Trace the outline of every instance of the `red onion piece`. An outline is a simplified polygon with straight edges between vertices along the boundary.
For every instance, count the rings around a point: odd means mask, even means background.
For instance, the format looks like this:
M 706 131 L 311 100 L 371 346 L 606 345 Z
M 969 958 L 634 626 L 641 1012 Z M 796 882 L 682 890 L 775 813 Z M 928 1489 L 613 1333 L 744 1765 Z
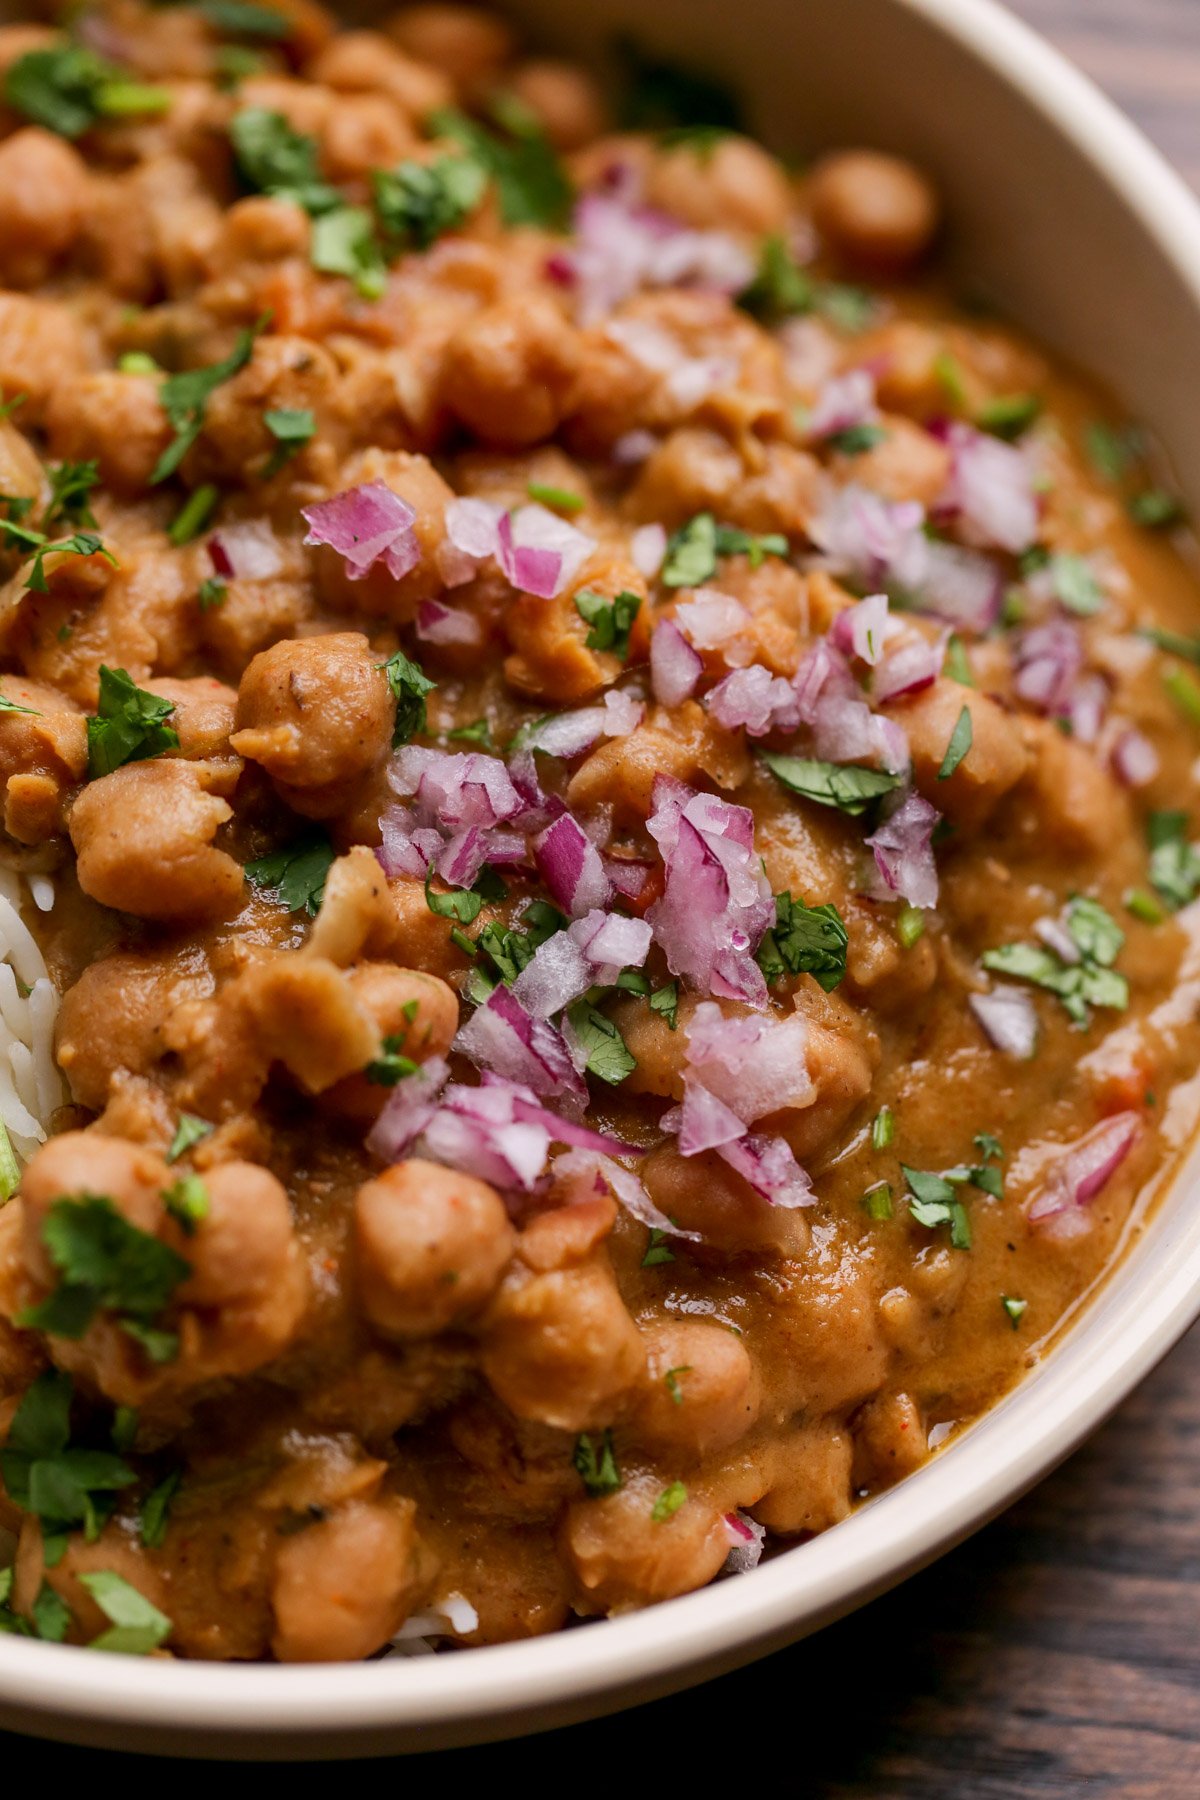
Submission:
M 498 527 L 498 558 L 505 577 L 519 590 L 540 598 L 554 598 L 569 585 L 596 548 L 596 542 L 544 506 L 533 504 L 502 515 Z
M 924 690 L 936 680 L 942 669 L 945 653 L 945 637 L 933 644 L 914 631 L 891 650 L 876 670 L 872 684 L 873 699 L 879 704 Z
M 398 1081 L 392 1089 L 382 1110 L 366 1140 L 366 1146 L 371 1153 L 388 1162 L 397 1161 L 405 1154 L 433 1116 L 439 1096 L 449 1077 L 449 1066 L 444 1058 L 430 1058 L 413 1074 Z
M 418 565 L 420 551 L 415 532 L 416 513 L 411 506 L 381 481 L 362 484 L 300 510 L 310 529 L 303 542 L 308 545 L 328 545 L 345 559 L 349 580 L 361 580 L 379 560 L 394 579 L 400 580 Z
M 499 550 L 499 526 L 505 510 L 498 505 L 477 497 L 457 497 L 446 505 L 445 522 L 448 540 L 465 557 L 476 563 L 497 555 Z
M 416 622 L 416 636 L 426 642 L 439 645 L 457 645 L 477 648 L 482 642 L 482 632 L 478 619 L 466 611 L 449 607 L 436 600 L 424 600 L 419 607 Z
M 705 287 L 732 294 L 741 291 L 753 277 L 753 262 L 734 240 L 719 232 L 690 230 L 666 214 L 630 204 L 627 197 L 593 191 L 580 198 L 574 217 L 575 242 L 568 256 L 581 324 L 590 325 L 600 320 L 641 289 L 684 285 Z
M 647 825 L 663 856 L 665 871 L 664 895 L 646 912 L 673 974 L 683 978 L 700 993 L 744 1000 L 757 1007 L 766 1005 L 766 984 L 752 956 L 774 916 L 774 899 L 754 847 L 752 813 L 713 796 L 693 793 L 687 786 L 659 776 L 653 788 L 654 809 Z
M 870 666 L 875 666 L 889 634 L 888 600 L 886 594 L 875 594 L 838 613 L 828 634 L 831 642 L 843 655 L 854 656 Z
M 874 421 L 878 416 L 875 400 L 875 380 L 870 370 L 858 367 L 825 382 L 807 421 L 806 436 L 817 441 Z
M 1141 1133 L 1142 1121 L 1137 1112 L 1125 1111 L 1102 1122 L 1074 1143 L 1064 1147 L 1064 1154 L 1054 1167 L 1048 1183 L 1028 1208 L 1027 1216 L 1031 1225 L 1047 1229 L 1058 1235 L 1073 1235 L 1085 1226 L 1077 1213 L 1098 1195 L 1129 1154 Z
M 638 528 L 631 536 L 630 547 L 631 560 L 645 579 L 652 580 L 658 575 L 665 557 L 667 545 L 667 533 L 662 525 L 653 523 Z
M 622 434 L 613 445 L 611 453 L 612 461 L 619 466 L 634 467 L 646 461 L 659 446 L 660 439 L 646 429 L 638 428 Z
M 702 1234 L 679 1227 L 654 1205 L 638 1177 L 603 1153 L 584 1150 L 573 1150 L 555 1159 L 551 1171 L 556 1184 L 561 1178 L 580 1183 L 584 1198 L 591 1198 L 597 1181 L 609 1187 L 626 1211 L 649 1229 L 680 1239 L 699 1241 Z M 622 1154 L 631 1154 L 627 1148 Z
M 742 1511 L 725 1514 L 724 1523 L 731 1547 L 721 1572 L 727 1575 L 745 1574 L 757 1567 L 762 1557 L 766 1534 L 765 1528 Z
M 733 597 L 712 589 L 702 588 L 694 591 L 692 598 L 676 606 L 675 623 L 695 649 L 728 652 L 750 625 L 751 617 L 747 609 Z M 726 661 L 736 660 L 727 655 Z M 748 653 L 742 660 L 749 661 Z
M 768 1015 L 728 1016 L 712 1001 L 696 1006 L 688 1027 L 688 1081 L 700 1080 L 747 1125 L 782 1109 L 801 1109 L 812 1104 L 817 1094 L 807 1069 L 808 1025 L 799 1012 L 781 1019 Z
M 965 424 L 954 423 L 946 436 L 953 460 L 950 482 L 940 501 L 940 509 L 957 517 L 965 533 L 977 541 L 1019 555 L 1036 541 L 1040 510 L 1034 486 L 1034 468 L 1023 450 Z
M 1063 921 L 1049 917 L 1042 917 L 1035 922 L 1032 929 L 1035 936 L 1067 965 L 1072 966 L 1081 962 L 1081 951 Z
M 1031 996 L 1025 990 L 999 983 L 988 993 L 968 995 L 968 1004 L 986 1036 L 993 1047 L 1020 1060 L 1028 1060 L 1035 1054 L 1038 1037 L 1038 1019 Z
M 560 1034 L 544 1020 L 533 1017 L 510 990 L 502 984 L 497 986 L 459 1030 L 452 1047 L 480 1067 L 511 1081 L 521 1084 L 543 1098 L 567 1096 L 576 1101 L 586 1101 L 586 1087 L 574 1068 Z
M 578 918 L 596 908 L 606 908 L 611 897 L 611 885 L 599 852 L 572 816 L 566 812 L 535 840 L 533 848 L 536 865 L 556 905 L 573 918 Z
M 1147 785 L 1155 779 L 1161 766 L 1157 750 L 1150 740 L 1134 727 L 1123 732 L 1114 745 L 1111 754 L 1112 766 L 1119 780 L 1128 787 L 1135 788 Z
M 1062 717 L 1068 716 L 1075 686 L 1083 665 L 1084 651 L 1078 628 L 1065 620 L 1054 620 L 1020 634 L 1016 648 L 1015 691 L 1020 699 L 1048 715 Z
M 717 1153 L 769 1204 L 789 1208 L 809 1206 L 815 1203 L 810 1177 L 797 1162 L 790 1147 L 782 1137 L 769 1137 L 759 1134 L 749 1133 L 740 1140 L 721 1146 Z
M 919 795 L 910 792 L 900 805 L 865 842 L 872 851 L 885 895 L 899 896 L 912 906 L 927 909 L 937 906 L 938 880 L 931 839 L 941 815 Z
M 282 575 L 286 565 L 282 546 L 269 521 L 262 519 L 247 519 L 228 522 L 209 538 L 208 549 L 215 573 L 227 579 L 270 580 Z
M 744 729 L 749 736 L 760 737 L 772 731 L 794 731 L 799 723 L 799 712 L 792 684 L 761 665 L 756 665 L 734 670 L 713 688 L 706 697 L 705 704 L 712 717 L 726 730 Z
M 664 620 L 656 625 L 651 639 L 650 654 L 651 683 L 656 700 L 663 706 L 677 707 L 692 694 L 703 671 L 703 660 L 687 641 L 674 621 Z

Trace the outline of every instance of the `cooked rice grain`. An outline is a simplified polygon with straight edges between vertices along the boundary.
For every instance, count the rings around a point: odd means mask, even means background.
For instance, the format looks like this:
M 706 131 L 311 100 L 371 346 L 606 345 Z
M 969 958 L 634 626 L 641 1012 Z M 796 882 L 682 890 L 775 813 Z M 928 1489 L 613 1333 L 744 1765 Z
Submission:
M 21 914 L 32 905 L 47 912 L 53 904 L 53 887 L 44 876 L 34 877 L 40 886 L 34 895 L 31 881 L 10 870 L 0 870 L 0 1116 L 18 1156 L 24 1161 L 47 1137 L 45 1123 L 64 1099 L 62 1082 L 52 1055 L 58 999 L 39 947 Z

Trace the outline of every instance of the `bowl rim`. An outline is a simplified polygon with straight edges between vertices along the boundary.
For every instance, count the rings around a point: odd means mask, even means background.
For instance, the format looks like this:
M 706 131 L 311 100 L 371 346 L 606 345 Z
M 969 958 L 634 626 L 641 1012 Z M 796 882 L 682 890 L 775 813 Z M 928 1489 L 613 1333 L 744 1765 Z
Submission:
M 283 1738 L 304 1742 L 306 1755 L 321 1754 L 317 1733 L 342 1749 L 357 1735 L 390 1738 L 394 1748 L 507 1735 L 664 1692 L 815 1630 L 914 1572 L 1012 1502 L 1073 1450 L 1165 1355 L 1200 1314 L 1200 1221 L 1170 1258 L 1169 1227 L 1161 1217 L 1149 1221 L 1144 1242 L 1157 1251 L 1153 1279 L 1132 1247 L 1102 1289 L 1107 1321 L 1076 1322 L 1039 1366 L 940 1456 L 821 1537 L 777 1556 L 754 1572 L 639 1612 L 550 1636 L 436 1657 L 394 1658 L 371 1663 L 274 1666 L 80 1656 L 75 1649 L 0 1636 L 0 1711 L 20 1729 L 87 1738 L 89 1726 L 136 1749 L 138 1731 L 198 1739 L 287 1751 Z M 1099 89 L 1031 28 L 993 0 L 891 0 L 963 46 L 1044 115 L 1134 213 L 1200 307 L 1200 204 L 1159 152 Z M 1071 1345 L 1087 1334 L 1088 1357 L 1071 1357 Z

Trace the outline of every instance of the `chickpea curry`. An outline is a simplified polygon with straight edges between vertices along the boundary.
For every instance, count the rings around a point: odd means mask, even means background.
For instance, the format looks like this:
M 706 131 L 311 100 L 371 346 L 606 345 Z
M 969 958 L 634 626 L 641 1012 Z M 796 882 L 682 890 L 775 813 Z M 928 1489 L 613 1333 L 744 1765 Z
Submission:
M 1198 586 L 1187 527 L 1138 430 L 994 316 L 962 306 L 930 270 L 940 205 L 928 175 L 888 155 L 842 150 L 796 172 L 742 134 L 736 102 L 704 77 L 630 56 L 622 84 L 526 52 L 494 15 L 415 4 L 370 30 L 342 29 L 315 0 L 226 4 L 91 0 L 0 29 L 0 728 L 5 942 L 0 1171 L 0 1630 L 105 1649 L 200 1658 L 350 1660 L 409 1643 L 496 1643 L 643 1606 L 751 1568 L 767 1545 L 820 1532 L 909 1471 L 1007 1389 L 1115 1259 L 1143 1194 L 1190 1136 L 1200 1042 Z

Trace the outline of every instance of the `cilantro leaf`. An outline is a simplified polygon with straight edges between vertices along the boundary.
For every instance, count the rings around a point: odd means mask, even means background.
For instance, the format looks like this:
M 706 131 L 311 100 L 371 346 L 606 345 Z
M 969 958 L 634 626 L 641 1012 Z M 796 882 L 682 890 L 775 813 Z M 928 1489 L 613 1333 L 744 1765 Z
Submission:
M 1077 895 L 1070 901 L 1065 918 L 1066 928 L 1083 956 L 1107 968 L 1112 966 L 1125 942 L 1125 934 L 1106 910 L 1097 901 Z
M 73 1616 L 65 1600 L 44 1580 L 30 1610 L 37 1636 L 44 1642 L 62 1643 L 73 1621 Z
M 122 72 L 80 45 L 65 44 L 27 52 L 13 63 L 6 72 L 2 89 L 5 102 L 26 118 L 65 138 L 76 139 L 102 118 L 164 112 L 171 104 L 167 89 L 129 80 Z
M 510 107 L 505 114 L 506 133 L 500 136 L 455 108 L 444 108 L 431 115 L 428 125 L 433 135 L 454 139 L 496 184 L 503 221 L 508 226 L 532 225 L 561 230 L 567 225 L 574 192 L 559 157 L 532 116 Z
M 29 591 L 43 594 L 48 592 L 48 583 L 44 565 L 46 557 L 52 554 L 74 555 L 86 557 L 98 554 L 116 568 L 118 559 L 106 547 L 98 533 L 87 531 L 78 531 L 69 537 L 47 542 L 41 533 L 26 532 L 26 542 L 40 539 L 25 577 L 25 585 Z M 8 521 L 1 521 L 0 525 L 9 537 L 18 529 Z
M 70 1411 L 73 1389 L 71 1377 L 53 1368 L 40 1374 L 25 1392 L 12 1421 L 6 1445 L 0 1451 L 0 1470 L 8 1496 L 14 1504 L 41 1517 L 47 1565 L 55 1562 L 65 1546 L 66 1532 L 82 1525 L 93 1540 L 115 1504 L 114 1494 L 136 1482 L 136 1475 L 117 1454 L 70 1446 Z
M 166 1161 L 171 1165 L 181 1158 L 185 1153 L 212 1133 L 216 1127 L 197 1116 L 185 1112 L 180 1114 L 176 1130 L 166 1155 Z
M 164 1310 L 179 1283 L 190 1273 L 190 1265 L 159 1238 L 130 1224 L 107 1196 L 84 1193 L 77 1197 L 62 1196 L 51 1204 L 41 1228 L 42 1241 L 60 1278 L 59 1286 L 43 1301 L 21 1311 L 19 1324 L 73 1339 L 82 1337 L 100 1310 L 111 1311 L 138 1336 Z
M 43 522 L 46 527 L 62 519 L 76 526 L 96 528 L 97 522 L 90 508 L 90 495 L 100 480 L 99 463 L 94 460 L 79 462 L 66 461 L 48 470 L 51 494 Z
M 532 480 L 527 483 L 527 492 L 532 499 L 549 508 L 562 513 L 575 514 L 584 510 L 587 504 L 585 497 L 577 492 L 551 484 Z
M 1186 813 L 1175 811 L 1155 811 L 1147 819 L 1147 831 L 1150 847 L 1149 879 L 1156 891 L 1173 911 L 1189 904 L 1200 892 L 1200 849 L 1188 841 L 1188 821 Z
M 160 402 L 175 433 L 173 441 L 161 454 L 150 477 L 150 485 L 157 485 L 174 473 L 199 435 L 208 399 L 217 387 L 233 377 L 250 362 L 255 340 L 266 323 L 261 320 L 255 327 L 242 330 L 228 356 L 207 367 L 180 372 L 167 377 L 160 389 Z
M 779 534 L 757 535 L 729 525 L 718 525 L 713 515 L 707 512 L 698 514 L 675 531 L 669 538 L 660 578 L 666 587 L 700 587 L 715 575 L 718 557 L 745 554 L 754 568 L 759 567 L 767 555 L 786 557 L 790 551 L 787 539 Z
M 432 874 L 432 870 L 426 875 L 425 890 L 427 906 L 435 916 L 454 919 L 461 925 L 473 923 L 482 909 L 484 902 L 484 895 L 472 889 L 451 889 L 443 893 L 436 893 L 431 889 Z
M 760 752 L 761 759 L 781 783 L 790 790 L 819 804 L 834 807 L 852 816 L 862 815 L 874 800 L 898 787 L 904 778 L 900 775 L 853 764 L 844 765 L 781 754 Z
M 161 1546 L 165 1538 L 171 1502 L 181 1482 L 183 1472 L 176 1467 L 153 1488 L 142 1503 L 139 1519 L 139 1534 L 144 1545 L 149 1548 L 157 1548 Z
M 199 1224 L 210 1215 L 211 1201 L 207 1186 L 199 1175 L 191 1174 L 183 1176 L 163 1192 L 163 1199 L 168 1214 L 177 1221 L 188 1236 L 193 1235 Z
M 391 246 L 425 250 L 439 238 L 458 227 L 479 205 L 485 192 L 489 171 L 487 165 L 472 155 L 458 154 L 439 157 L 429 164 L 407 161 L 390 170 L 375 170 L 372 175 L 374 201 L 379 220 Z
M 671 1032 L 677 1030 L 677 1013 L 679 994 L 677 981 L 670 981 L 650 995 L 648 1003 L 651 1010 L 665 1019 Z
M 1137 628 L 1136 635 L 1153 644 L 1161 650 L 1196 664 L 1200 664 L 1200 637 L 1189 636 L 1160 627 L 1146 626 Z
M 840 914 L 832 902 L 810 907 L 802 900 L 795 900 L 788 891 L 776 895 L 776 924 L 765 935 L 759 947 L 756 958 L 768 982 L 778 981 L 786 974 L 811 973 L 825 992 L 832 992 L 845 976 L 848 933 Z
M 1161 488 L 1149 488 L 1133 496 L 1128 503 L 1129 516 L 1136 522 L 1149 529 L 1164 530 L 1181 522 L 1185 516 L 1185 510 L 1179 498 Z
M 953 1247 L 966 1250 L 971 1247 L 972 1237 L 968 1215 L 952 1184 L 941 1176 L 930 1172 L 915 1170 L 901 1163 L 901 1169 L 909 1188 L 908 1201 L 909 1212 L 919 1225 L 934 1229 L 946 1224 L 950 1229 L 950 1240 Z
M 396 715 L 393 736 L 393 748 L 407 743 L 414 735 L 425 732 L 427 719 L 426 696 L 436 688 L 437 684 L 424 675 L 419 666 L 398 649 L 385 664 L 379 665 L 385 674 L 396 704 Z
M 628 658 L 630 633 L 641 606 L 641 597 L 625 589 L 611 599 L 584 588 L 575 594 L 575 606 L 580 616 L 590 627 L 585 640 L 585 647 L 614 654 L 623 662 Z
M 573 1466 L 579 1474 L 589 1497 L 599 1497 L 614 1492 L 622 1486 L 622 1479 L 616 1460 L 611 1430 L 606 1428 L 597 1446 L 588 1434 L 580 1434 L 576 1441 L 573 1454 Z
M 765 323 L 775 323 L 788 317 L 808 313 L 815 304 L 816 285 L 810 275 L 796 261 L 785 239 L 779 235 L 769 235 L 761 242 L 757 272 L 752 282 L 737 298 L 740 307 Z
M 372 215 L 367 208 L 345 204 L 339 205 L 316 216 L 313 223 L 310 256 L 313 267 L 320 272 L 342 276 L 352 281 L 360 296 L 369 300 L 379 299 L 386 289 L 387 268 L 375 229 Z
M 1017 1297 L 1006 1295 L 1001 1295 L 1001 1303 L 1004 1311 L 1014 1331 L 1019 1329 L 1023 1317 L 1028 1307 L 1028 1301 Z
M 99 666 L 99 696 L 97 713 L 87 719 L 88 779 L 97 779 L 130 762 L 149 759 L 180 746 L 177 730 L 164 722 L 174 710 L 174 703 L 139 689 L 125 670 Z
M 246 876 L 256 886 L 273 894 L 277 901 L 292 912 L 304 911 L 313 917 L 319 911 L 329 870 L 335 857 L 334 847 L 324 833 L 314 829 L 287 846 L 245 865 Z
M 1121 928 L 1097 902 L 1078 896 L 1070 902 L 1065 918 L 1066 928 L 1081 953 L 1078 962 L 1067 962 L 1045 947 L 1018 943 L 1001 946 L 982 955 L 983 967 L 1031 983 L 1057 995 L 1074 1024 L 1083 1029 L 1089 1024 L 1091 1006 L 1125 1010 L 1129 1000 L 1128 981 L 1111 966 L 1125 941 Z
M 1086 428 L 1085 439 L 1087 451 L 1094 468 L 1109 481 L 1118 483 L 1142 458 L 1145 451 L 1145 438 L 1140 428 L 1132 425 L 1113 427 L 1101 422 L 1094 422 Z
M 172 1628 L 171 1621 L 123 1577 L 112 1571 L 99 1570 L 80 1574 L 78 1578 L 109 1621 L 111 1626 L 88 1646 L 93 1649 L 139 1655 L 148 1654 L 164 1642 Z
M 677 1259 L 667 1243 L 667 1233 L 661 1228 L 651 1227 L 648 1246 L 641 1263 L 642 1268 L 658 1266 L 672 1263 Z
M 318 140 L 294 129 L 285 115 L 260 107 L 246 107 L 235 115 L 228 128 L 238 172 L 249 190 L 292 201 L 311 215 L 328 211 L 342 204 L 339 191 L 320 177 Z
M 234 35 L 240 35 L 275 41 L 284 41 L 292 35 L 292 24 L 287 17 L 276 10 L 250 0 L 190 0 L 193 7 L 216 28 Z
M 366 1065 L 364 1072 L 367 1080 L 374 1084 L 390 1087 L 395 1086 L 400 1080 L 417 1072 L 420 1065 L 403 1053 L 403 1045 L 407 1041 L 406 1034 L 389 1034 L 382 1039 L 381 1054 Z
M 684 1483 L 676 1479 L 657 1498 L 651 1512 L 651 1518 L 653 1523 L 663 1523 L 669 1521 L 681 1508 L 686 1502 L 689 1493 Z
M 316 433 L 316 420 L 312 409 L 282 408 L 265 411 L 263 421 L 268 431 L 276 441 L 276 446 L 262 471 L 263 479 L 271 479 Z
M 637 1066 L 637 1060 L 628 1049 L 616 1025 L 586 1000 L 580 1000 L 568 1009 L 566 1018 L 576 1038 L 586 1053 L 586 1070 L 611 1085 L 618 1086 Z
M 973 723 L 970 709 L 965 703 L 959 714 L 936 779 L 945 780 L 951 777 L 962 762 L 973 744 Z
M 985 404 L 978 413 L 976 422 L 980 429 L 1009 441 L 1017 440 L 1035 423 L 1042 411 L 1042 400 L 1038 395 L 1031 393 L 998 396 Z

